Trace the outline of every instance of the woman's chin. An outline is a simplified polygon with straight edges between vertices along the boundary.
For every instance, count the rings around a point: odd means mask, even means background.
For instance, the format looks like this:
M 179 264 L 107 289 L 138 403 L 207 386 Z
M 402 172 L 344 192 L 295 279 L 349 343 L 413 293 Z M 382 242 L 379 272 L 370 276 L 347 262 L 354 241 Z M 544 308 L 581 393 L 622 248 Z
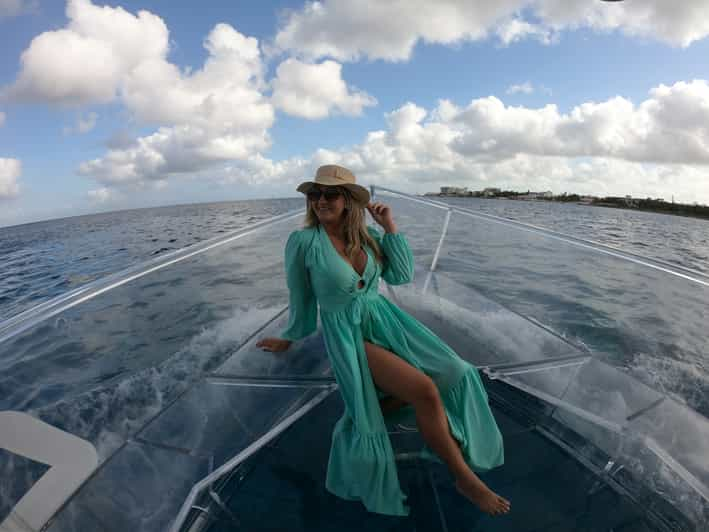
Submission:
M 335 219 L 334 215 L 330 212 L 326 213 L 317 213 L 318 219 L 322 222 L 329 222 Z

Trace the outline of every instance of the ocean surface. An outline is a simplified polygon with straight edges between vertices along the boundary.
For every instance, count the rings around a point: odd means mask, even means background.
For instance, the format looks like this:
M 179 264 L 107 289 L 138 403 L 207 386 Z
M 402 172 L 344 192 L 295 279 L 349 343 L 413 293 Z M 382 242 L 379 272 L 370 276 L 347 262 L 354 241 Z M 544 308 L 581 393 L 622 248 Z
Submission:
M 706 329 L 709 318 L 709 221 L 651 213 L 558 203 L 452 198 L 445 201 L 473 210 L 526 223 L 689 269 L 678 275 L 641 264 L 503 225 L 459 217 L 452 218 L 439 265 L 455 279 L 518 314 L 538 322 L 709 417 L 709 350 Z M 199 376 L 220 364 L 248 333 L 283 306 L 282 298 L 269 292 L 272 278 L 282 275 L 282 246 L 268 246 L 268 239 L 284 237 L 266 232 L 261 240 L 246 238 L 224 250 L 190 259 L 90 300 L 0 345 L 0 410 L 24 410 L 94 442 L 101 458 L 110 455 L 130 433 L 151 418 Z M 304 206 L 302 198 L 197 204 L 113 212 L 0 228 L 0 322 L 65 292 L 128 267 Z M 431 257 L 438 239 L 420 240 L 415 226 L 442 222 L 440 210 L 404 212 L 392 201 L 400 230 L 408 235 L 415 255 L 425 263 Z M 0 476 L 10 478 L 18 464 L 0 453 Z M 13 498 L 12 488 L 0 488 L 0 518 Z
M 169 251 L 179 249 L 260 220 L 298 208 L 303 202 L 299 199 L 283 199 L 209 203 L 130 210 L 45 221 L 0 229 L 0 322 L 37 304 L 93 280 Z M 691 218 L 627 210 L 546 202 L 448 198 L 449 203 L 557 231 L 709 273 L 709 221 Z

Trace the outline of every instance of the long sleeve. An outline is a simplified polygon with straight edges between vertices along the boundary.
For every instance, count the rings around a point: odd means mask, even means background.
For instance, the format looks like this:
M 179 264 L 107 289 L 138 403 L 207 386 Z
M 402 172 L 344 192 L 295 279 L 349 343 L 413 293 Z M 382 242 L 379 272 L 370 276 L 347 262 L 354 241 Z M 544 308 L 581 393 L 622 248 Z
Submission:
M 317 302 L 311 287 L 308 271 L 305 266 L 305 248 L 303 244 L 303 232 L 296 230 L 291 233 L 285 246 L 285 264 L 287 283 L 289 290 L 289 324 L 279 337 L 292 341 L 301 339 L 313 333 L 317 327 Z
M 384 264 L 382 273 L 382 277 L 389 285 L 399 285 L 408 283 L 412 281 L 414 277 L 414 260 L 412 251 L 404 234 L 400 233 L 385 233 L 382 235 L 380 231 L 368 225 L 369 234 L 379 243 L 387 259 Z

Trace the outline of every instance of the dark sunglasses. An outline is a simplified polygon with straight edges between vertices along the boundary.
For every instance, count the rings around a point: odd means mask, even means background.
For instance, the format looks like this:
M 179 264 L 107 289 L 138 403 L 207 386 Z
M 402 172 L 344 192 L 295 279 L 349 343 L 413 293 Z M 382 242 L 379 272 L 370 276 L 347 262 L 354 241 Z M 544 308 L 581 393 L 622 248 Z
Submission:
M 314 188 L 307 192 L 307 196 L 308 200 L 314 201 L 318 201 L 322 195 L 328 201 L 335 201 L 341 194 L 342 196 L 342 191 L 338 188 L 333 187 L 333 188 L 328 187 L 327 189 Z

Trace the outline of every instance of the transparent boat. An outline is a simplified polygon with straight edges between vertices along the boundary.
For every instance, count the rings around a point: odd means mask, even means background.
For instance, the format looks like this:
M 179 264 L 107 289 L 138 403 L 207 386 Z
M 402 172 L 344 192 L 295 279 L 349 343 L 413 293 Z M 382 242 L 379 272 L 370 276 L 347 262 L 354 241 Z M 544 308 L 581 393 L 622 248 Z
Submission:
M 362 530 L 633 530 L 704 530 L 709 519 L 709 421 L 676 391 L 665 390 L 658 379 L 640 379 L 623 364 L 625 351 L 637 349 L 619 336 L 597 334 L 613 325 L 584 319 L 569 333 L 575 304 L 593 318 L 594 308 L 632 328 L 661 327 L 663 342 L 706 356 L 706 315 L 709 277 L 700 272 L 465 208 L 374 186 L 371 193 L 394 208 L 399 229 L 407 235 L 417 263 L 414 283 L 393 287 L 381 281 L 380 292 L 427 325 L 482 372 L 493 410 L 505 440 L 506 465 L 482 476 L 492 488 L 513 501 L 510 515 L 488 518 L 455 492 L 445 466 L 422 455 L 423 443 L 409 406 L 386 418 L 411 516 L 404 518 L 368 513 L 359 502 L 344 501 L 328 493 L 324 486 L 331 431 L 343 408 L 319 331 L 284 353 L 269 353 L 254 347 L 259 337 L 278 334 L 288 320 L 288 295 L 283 268 L 283 248 L 288 235 L 303 219 L 302 208 L 173 253 L 79 288 L 0 324 L 0 368 L 27 364 L 26 371 L 0 384 L 0 531 L 83 531 Z M 623 298 L 626 293 L 641 294 L 646 312 L 638 317 Z M 32 369 L 42 359 L 42 373 Z

